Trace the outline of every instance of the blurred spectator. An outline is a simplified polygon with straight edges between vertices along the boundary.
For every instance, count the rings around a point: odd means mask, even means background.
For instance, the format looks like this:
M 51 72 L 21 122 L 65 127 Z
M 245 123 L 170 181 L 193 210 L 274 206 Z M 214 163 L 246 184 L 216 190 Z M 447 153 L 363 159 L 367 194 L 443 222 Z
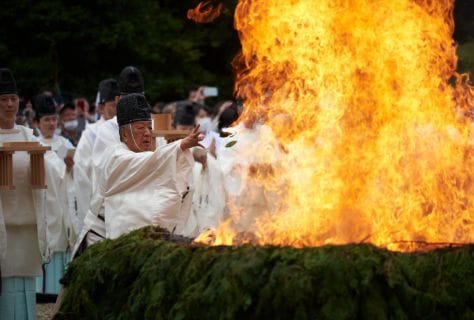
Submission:
M 177 103 L 176 110 L 175 122 L 175 126 L 177 130 L 192 130 L 195 125 L 195 119 L 196 113 L 195 106 L 192 102 L 186 101 L 182 101 Z
M 213 121 L 213 111 L 210 107 L 204 106 L 200 106 L 195 119 L 196 123 L 200 125 L 200 132 L 203 133 L 204 137 L 201 143 L 205 148 L 209 150 L 211 154 L 215 157 L 217 156 L 216 151 L 220 146 L 220 139 L 219 135 L 215 132 L 217 128 L 216 127 Z
M 235 103 L 231 103 L 225 107 L 221 107 L 220 113 L 218 116 L 218 131 L 222 134 L 222 130 L 228 127 L 229 127 L 239 118 L 238 107 Z
M 90 105 L 89 112 L 91 118 L 91 122 L 94 123 L 99 120 L 101 115 L 100 114 L 98 111 L 98 108 L 97 108 L 95 103 Z
M 25 106 L 24 114 L 25 116 L 25 126 L 33 130 L 35 136 L 38 136 L 37 124 L 36 123 L 34 120 L 35 116 L 35 112 L 31 103 L 26 103 Z
M 157 114 L 162 113 L 164 108 L 165 108 L 165 104 L 162 102 L 157 102 L 153 105 L 152 109 L 152 113 L 155 114 Z
M 171 114 L 171 121 L 174 128 L 175 126 L 175 118 L 176 114 L 177 102 L 173 102 L 173 103 L 166 104 L 162 110 L 162 113 L 167 114 Z
M 70 103 L 65 103 L 67 104 L 63 105 L 59 113 L 61 125 L 61 136 L 67 139 L 71 142 L 73 146 L 77 146 L 80 136 L 78 116 L 74 104 Z
M 18 125 L 27 126 L 25 114 L 26 104 L 24 99 L 20 97 L 19 106 L 19 108 L 16 117 L 15 123 Z
M 94 117 L 91 115 L 89 102 L 85 99 L 84 98 L 81 98 L 74 100 L 74 105 L 76 109 L 77 114 L 78 126 L 77 130 L 80 135 L 85 129 L 87 125 L 87 124 L 94 123 Z
M 188 96 L 187 100 L 193 102 L 199 103 L 200 104 L 204 104 L 205 97 L 204 94 L 204 87 L 202 86 L 195 85 L 191 85 L 189 88 L 188 92 Z

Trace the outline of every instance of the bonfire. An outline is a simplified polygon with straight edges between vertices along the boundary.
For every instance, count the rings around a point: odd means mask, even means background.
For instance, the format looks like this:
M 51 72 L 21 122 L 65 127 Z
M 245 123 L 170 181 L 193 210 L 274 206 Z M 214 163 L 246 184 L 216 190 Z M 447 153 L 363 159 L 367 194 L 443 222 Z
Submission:
M 203 234 L 192 244 L 175 244 L 172 236 L 153 228 L 139 230 L 113 241 L 108 240 L 90 248 L 71 264 L 64 281 L 68 290 L 57 319 L 91 318 L 124 319 L 320 319 L 420 319 L 471 319 L 474 315 L 474 196 L 471 120 L 465 116 L 473 105 L 474 92 L 467 75 L 456 74 L 456 47 L 453 41 L 453 0 L 284 0 L 240 0 L 235 11 L 235 25 L 242 43 L 242 51 L 234 61 L 236 74 L 235 91 L 245 102 L 245 112 L 226 145 L 244 160 L 239 167 L 240 189 L 228 200 L 229 218 L 216 229 Z M 188 12 L 188 17 L 204 23 L 216 19 L 224 9 L 209 1 Z
M 261 186 L 258 192 L 268 197 L 272 204 L 263 209 L 246 231 L 257 244 L 289 245 L 298 247 L 365 242 L 393 250 L 410 251 L 452 244 L 472 243 L 474 239 L 474 171 L 472 155 L 471 121 L 463 115 L 473 106 L 473 90 L 466 75 L 456 74 L 456 47 L 452 37 L 454 26 L 453 13 L 454 1 L 403 0 L 385 1 L 300 0 L 296 1 L 240 0 L 235 11 L 235 25 L 242 43 L 242 52 L 235 58 L 237 95 L 246 99 L 242 123 L 263 122 L 274 134 L 260 135 L 260 141 L 251 141 L 257 148 L 242 144 L 238 156 L 256 159 L 245 170 L 271 166 L 272 170 L 254 170 L 253 175 L 243 171 L 242 189 L 255 184 Z M 212 238 L 214 244 L 236 244 L 242 232 L 238 221 L 248 219 L 249 211 L 231 203 L 230 219 L 219 228 L 201 236 L 199 242 Z M 267 148 L 275 145 L 275 137 L 282 149 Z

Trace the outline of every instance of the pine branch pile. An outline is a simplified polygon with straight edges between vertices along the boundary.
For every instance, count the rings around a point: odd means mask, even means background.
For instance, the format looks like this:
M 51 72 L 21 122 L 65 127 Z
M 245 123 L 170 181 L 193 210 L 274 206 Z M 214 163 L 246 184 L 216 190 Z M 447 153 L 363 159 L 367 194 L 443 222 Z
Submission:
M 474 245 L 443 249 L 425 253 L 393 253 L 368 245 L 351 245 L 298 249 L 282 247 L 256 247 L 249 245 L 237 247 L 208 247 L 170 242 L 160 229 L 145 228 L 113 241 L 105 241 L 90 248 L 71 264 L 64 280 L 67 292 L 60 310 L 54 319 L 388 319 L 474 319 Z

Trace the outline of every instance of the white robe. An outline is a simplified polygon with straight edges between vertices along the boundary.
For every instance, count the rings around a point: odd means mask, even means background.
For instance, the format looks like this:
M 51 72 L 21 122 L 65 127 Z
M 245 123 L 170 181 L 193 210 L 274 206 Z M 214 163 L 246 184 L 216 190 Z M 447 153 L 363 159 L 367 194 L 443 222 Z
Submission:
M 113 239 L 131 231 L 149 225 L 158 225 L 176 234 L 187 236 L 195 236 L 197 227 L 196 222 L 189 218 L 191 209 L 192 191 L 191 185 L 193 158 L 190 151 L 182 151 L 180 147 L 181 140 L 158 148 L 153 152 L 146 152 L 136 153 L 129 150 L 125 144 L 121 144 L 110 147 L 105 151 L 96 171 L 97 187 L 91 201 L 91 205 L 84 222 L 84 226 L 74 251 L 76 251 L 86 234 L 91 230 L 100 235 Z M 105 229 L 102 221 L 100 217 L 105 217 Z
M 93 192 L 94 178 L 92 160 L 92 154 L 99 127 L 106 122 L 102 117 L 100 120 L 95 123 L 88 125 L 85 131 L 82 133 L 81 138 L 77 146 L 74 158 L 74 186 L 76 191 L 77 207 L 77 212 L 78 222 L 75 226 L 75 230 L 78 234 L 81 231 L 84 219 L 90 204 L 91 197 Z
M 242 123 L 235 127 L 227 129 L 233 134 L 221 140 L 221 147 L 218 151 L 219 156 L 218 158 L 219 166 L 225 179 L 224 185 L 226 193 L 226 210 L 225 214 L 229 216 L 233 223 L 233 227 L 238 231 L 247 231 L 251 230 L 256 218 L 265 213 L 270 213 L 274 211 L 275 198 L 278 197 L 278 190 L 279 186 L 275 186 L 274 190 L 268 190 L 263 187 L 260 181 L 253 176 L 252 172 L 253 168 L 259 168 L 259 166 L 278 166 L 278 162 L 281 158 L 281 148 L 270 127 L 265 125 L 256 125 L 253 129 L 246 128 Z
M 222 221 L 226 202 L 225 200 L 224 179 L 217 160 L 212 156 L 208 154 L 207 157 L 207 168 L 204 168 L 201 163 L 194 163 L 193 174 L 194 188 L 192 212 L 197 221 L 198 229 L 199 234 L 210 228 L 216 228 Z
M 58 155 L 54 162 L 54 166 L 62 175 L 48 184 L 48 188 L 46 206 L 46 214 L 48 225 L 48 245 L 52 253 L 65 251 L 75 243 L 77 234 L 75 230 L 75 225 L 77 225 L 77 215 L 75 210 L 75 206 L 73 178 L 71 174 L 67 172 L 64 160 L 67 154 L 68 150 L 73 150 L 74 146 L 66 139 L 62 136 L 54 135 L 52 139 L 47 139 L 42 136 L 38 137 L 42 145 L 51 146 L 53 151 Z
M 96 135 L 94 143 L 92 149 L 92 163 L 94 167 L 97 167 L 100 163 L 102 159 L 102 155 L 108 147 L 115 145 L 120 144 L 119 126 L 118 125 L 116 116 L 111 119 L 106 121 L 102 124 L 97 127 Z
M 30 155 L 26 152 L 15 152 L 13 156 L 14 183 L 16 190 L 0 191 L 0 254 L 2 277 L 31 277 L 40 275 L 42 259 L 47 262 L 50 254 L 47 241 L 47 225 L 45 213 L 46 194 L 53 190 L 31 189 L 30 178 Z M 14 130 L 1 130 L 0 137 L 0 142 L 17 141 L 37 141 L 32 130 L 21 126 L 15 126 Z M 58 158 L 54 152 L 45 152 L 45 169 L 46 181 L 49 185 L 61 175 L 54 165 Z
M 216 151 L 220 150 L 221 146 L 221 142 L 222 138 L 219 135 L 219 134 L 213 131 L 207 131 L 204 136 L 203 140 L 199 143 L 207 149 L 209 149 L 213 141 L 215 141 Z

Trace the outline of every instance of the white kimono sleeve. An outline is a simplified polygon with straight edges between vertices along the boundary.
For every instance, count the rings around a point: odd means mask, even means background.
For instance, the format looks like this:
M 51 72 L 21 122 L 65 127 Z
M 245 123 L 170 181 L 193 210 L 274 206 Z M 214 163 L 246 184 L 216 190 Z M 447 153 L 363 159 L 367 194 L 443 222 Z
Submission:
M 104 176 L 103 190 L 99 190 L 104 195 L 105 219 L 107 238 L 115 238 L 136 229 L 149 225 L 158 225 L 171 231 L 175 229 L 179 221 L 187 221 L 180 209 L 184 194 L 190 191 L 184 181 L 190 178 L 191 172 L 192 155 L 188 150 L 182 151 L 180 147 L 181 140 L 177 142 L 158 148 L 153 152 L 134 153 L 122 146 L 120 150 L 116 150 L 103 167 L 105 171 Z
M 92 137 L 93 133 L 91 130 L 87 129 L 83 134 L 76 149 L 74 157 L 74 169 L 73 167 L 74 177 L 73 181 L 74 183 L 75 193 L 77 201 L 77 221 L 73 224 L 76 233 L 79 234 L 82 228 L 83 222 L 91 201 L 93 184 L 92 179 L 93 174 L 92 157 L 93 141 Z
M 64 161 L 57 156 L 54 152 L 47 152 L 45 156 L 45 163 L 47 188 L 45 191 L 45 201 L 44 208 L 46 212 L 47 227 L 48 243 L 48 247 L 51 252 L 65 251 L 69 245 L 68 240 L 72 232 L 69 222 L 69 212 L 66 173 L 66 167 Z
M 97 129 L 97 134 L 92 151 L 92 162 L 94 167 L 98 167 L 102 160 L 105 150 L 109 147 L 115 145 L 120 144 L 119 128 L 117 122 L 116 117 L 107 121 L 101 125 Z

